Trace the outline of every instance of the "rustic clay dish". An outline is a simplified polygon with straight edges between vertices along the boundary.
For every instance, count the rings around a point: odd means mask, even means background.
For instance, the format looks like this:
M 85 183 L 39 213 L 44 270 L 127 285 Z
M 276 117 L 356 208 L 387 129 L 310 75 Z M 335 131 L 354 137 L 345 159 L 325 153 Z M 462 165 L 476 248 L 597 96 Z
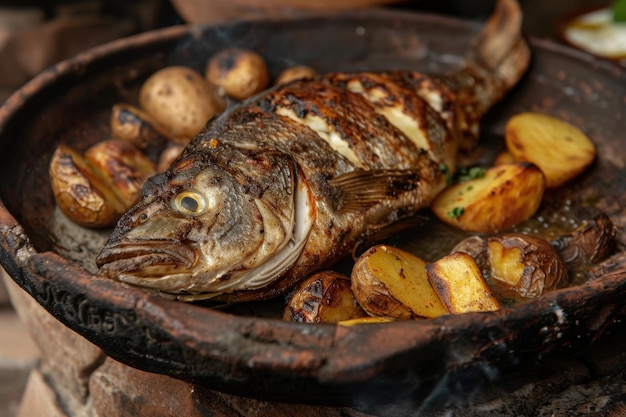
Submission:
M 417 404 L 439 392 L 470 389 L 477 379 L 496 378 L 515 368 L 552 355 L 572 352 L 626 326 L 626 271 L 618 259 L 605 264 L 599 278 L 498 312 L 446 316 L 435 320 L 349 327 L 290 323 L 247 314 L 248 305 L 225 311 L 160 299 L 116 282 L 94 278 L 94 257 L 109 231 L 86 231 L 63 221 L 55 207 L 47 173 L 49 159 L 59 141 L 82 149 L 108 136 L 108 114 L 114 102 L 135 102 L 137 87 L 152 71 L 169 64 L 187 65 L 202 70 L 210 54 L 228 45 L 253 47 L 268 59 L 273 75 L 290 64 L 308 64 L 322 71 L 411 67 L 436 72 L 455 68 L 478 25 L 434 16 L 374 10 L 331 17 L 233 23 L 215 27 L 197 26 L 174 27 L 118 41 L 89 51 L 47 70 L 14 94 L 0 110 L 0 199 L 0 260 L 14 280 L 63 323 L 103 349 L 110 356 L 133 367 L 165 374 L 217 390 L 261 398 L 324 404 L 362 404 L 405 400 Z M 626 189 L 626 118 L 622 117 L 626 92 L 626 78 L 620 68 L 546 41 L 533 41 L 533 67 L 516 90 L 487 117 L 482 128 L 496 150 L 507 118 L 518 111 L 537 110 L 569 120 L 587 132 L 598 146 L 598 159 L 591 171 L 566 188 L 549 194 L 545 207 L 568 207 L 567 216 L 586 218 L 603 210 L 621 227 L 625 225 Z M 419 248 L 418 231 L 397 238 L 394 243 L 411 248 Z M 626 237 L 620 230 L 620 251 Z

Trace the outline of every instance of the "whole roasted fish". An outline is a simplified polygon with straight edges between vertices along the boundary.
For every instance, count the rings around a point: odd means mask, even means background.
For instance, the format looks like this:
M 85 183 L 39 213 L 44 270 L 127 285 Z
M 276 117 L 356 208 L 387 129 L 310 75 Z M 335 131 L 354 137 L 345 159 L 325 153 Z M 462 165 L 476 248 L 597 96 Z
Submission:
M 185 301 L 211 298 L 226 301 L 241 301 L 272 297 L 282 293 L 315 270 L 326 267 L 350 253 L 356 245 L 401 220 L 409 218 L 428 205 L 446 185 L 446 170 L 453 170 L 458 149 L 471 147 L 477 138 L 479 118 L 519 80 L 529 63 L 529 49 L 520 34 L 521 12 L 515 0 L 499 0 L 494 13 L 479 36 L 463 71 L 438 78 L 409 70 L 378 73 L 329 74 L 309 81 L 296 81 L 261 94 L 229 110 L 208 124 L 167 171 L 148 180 L 144 187 L 142 200 L 121 218 L 97 260 L 101 275 Z

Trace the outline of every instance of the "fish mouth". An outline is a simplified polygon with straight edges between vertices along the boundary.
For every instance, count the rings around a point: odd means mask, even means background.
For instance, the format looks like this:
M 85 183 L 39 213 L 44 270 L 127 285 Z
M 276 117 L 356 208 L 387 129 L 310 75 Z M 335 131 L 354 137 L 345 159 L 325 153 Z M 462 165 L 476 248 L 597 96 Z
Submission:
M 173 268 L 179 272 L 192 269 L 198 259 L 197 251 L 183 243 L 174 243 L 170 241 L 154 240 L 147 241 L 138 240 L 136 241 L 127 241 L 110 246 L 106 245 L 96 259 L 96 263 L 100 270 L 100 274 L 113 278 L 126 274 L 140 271 L 147 268 L 151 270 L 150 274 L 154 276 L 161 269 L 163 275 L 171 273 Z

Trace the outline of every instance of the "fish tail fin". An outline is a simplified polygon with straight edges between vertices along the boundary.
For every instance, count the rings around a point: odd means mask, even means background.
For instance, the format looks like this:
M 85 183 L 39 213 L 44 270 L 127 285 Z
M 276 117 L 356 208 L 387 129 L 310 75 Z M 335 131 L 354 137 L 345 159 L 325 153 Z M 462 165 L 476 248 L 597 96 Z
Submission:
M 478 120 L 518 82 L 526 71 L 530 61 L 530 49 L 521 32 L 522 12 L 516 0 L 498 0 L 493 13 L 479 34 L 474 40 L 473 46 L 466 59 L 467 65 L 465 69 L 454 76 L 454 84 L 458 93 L 459 111 L 459 116 L 461 140 L 459 145 L 461 150 L 468 150 L 474 147 L 478 136 Z
M 530 61 L 530 50 L 521 32 L 522 18 L 522 12 L 517 0 L 498 0 L 493 13 L 474 42 L 474 47 L 468 58 L 480 66 L 496 75 L 505 89 L 509 89 L 517 83 L 524 73 Z

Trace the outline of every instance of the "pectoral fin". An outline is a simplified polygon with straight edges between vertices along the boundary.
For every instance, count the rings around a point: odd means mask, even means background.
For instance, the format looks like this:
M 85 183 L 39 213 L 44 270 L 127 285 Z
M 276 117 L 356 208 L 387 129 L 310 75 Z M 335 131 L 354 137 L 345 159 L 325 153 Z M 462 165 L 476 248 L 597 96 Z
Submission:
M 341 211 L 359 211 L 366 210 L 375 205 L 396 197 L 405 192 L 411 191 L 420 186 L 422 179 L 417 171 L 409 170 L 357 170 L 339 176 L 334 178 L 329 181 L 330 185 L 340 190 L 342 202 L 341 207 Z

